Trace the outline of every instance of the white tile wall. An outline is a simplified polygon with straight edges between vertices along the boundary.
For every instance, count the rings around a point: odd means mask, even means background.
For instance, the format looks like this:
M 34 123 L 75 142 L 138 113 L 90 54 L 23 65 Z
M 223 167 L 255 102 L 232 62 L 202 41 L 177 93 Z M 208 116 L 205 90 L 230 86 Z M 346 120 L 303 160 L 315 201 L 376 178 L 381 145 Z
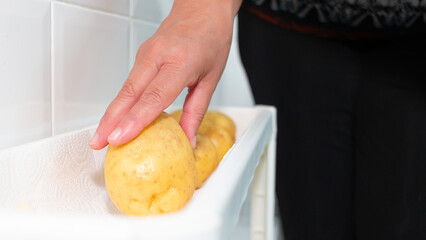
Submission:
M 171 9 L 173 4 L 173 0 L 133 0 L 133 7 L 131 11 L 131 16 L 142 20 L 149 21 L 156 23 L 161 23 L 164 19 L 169 13 Z
M 154 33 L 160 23 L 169 13 L 174 0 L 0 0 L 0 149 L 9 147 L 83 127 L 97 123 L 109 103 L 119 90 L 134 62 L 136 51 L 142 43 Z M 251 105 L 249 88 L 242 69 L 237 50 L 233 46 L 228 63 L 221 81 L 212 99 L 211 106 L 228 105 Z M 183 103 L 186 91 L 177 100 L 175 106 Z M 237 98 L 234 89 L 239 89 Z
M 97 123 L 111 100 L 113 99 L 121 87 L 128 74 L 129 58 L 129 22 L 127 18 L 93 11 L 88 9 L 60 3 L 54 3 L 53 8 L 54 17 L 53 32 L 53 66 L 54 116 L 53 120 L 54 134 L 61 133 Z
M 86 6 L 86 7 L 100 10 L 108 12 L 115 13 L 127 16 L 129 15 L 130 5 L 130 0 L 59 0 L 68 3 L 72 3 L 77 5 Z M 148 1 L 152 1 L 154 0 L 150 0 Z
M 130 66 L 132 67 L 135 60 L 136 53 L 139 48 L 141 44 L 154 34 L 158 27 L 158 24 L 156 24 L 148 22 L 136 20 L 131 21 L 133 33 L 131 35 L 131 42 L 130 47 L 131 51 Z
M 0 7 L 0 149 L 9 147 L 49 136 L 51 134 L 50 107 L 50 0 L 0 0 Z
M 238 29 L 237 18 L 234 22 L 234 31 L 232 43 L 226 67 L 225 68 L 219 85 L 218 86 L 216 91 L 221 93 L 220 97 L 218 101 L 218 105 L 224 105 L 246 107 L 254 106 L 254 100 L 249 83 L 247 79 L 246 73 L 242 64 L 239 53 L 238 40 Z

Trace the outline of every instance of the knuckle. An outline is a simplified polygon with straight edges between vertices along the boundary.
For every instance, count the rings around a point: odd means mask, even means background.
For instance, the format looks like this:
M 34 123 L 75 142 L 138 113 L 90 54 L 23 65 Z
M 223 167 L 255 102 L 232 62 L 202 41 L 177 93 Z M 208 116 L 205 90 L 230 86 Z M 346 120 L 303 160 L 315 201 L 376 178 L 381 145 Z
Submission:
M 146 42 L 142 44 L 138 49 L 136 53 L 136 60 L 139 59 L 143 58 L 146 54 L 149 49 L 149 44 Z
M 184 44 L 182 44 L 175 39 L 171 38 L 156 38 L 151 40 L 149 49 L 147 55 L 152 56 L 163 55 L 165 63 L 184 63 L 184 60 L 189 58 L 190 54 L 195 50 L 190 48 Z
M 102 117 L 101 122 L 105 122 L 106 124 L 110 124 L 114 122 L 115 120 L 120 118 L 120 116 L 117 110 L 113 105 L 115 104 L 113 103 L 111 103 L 106 110 L 103 116 Z
M 107 122 L 105 123 L 109 123 L 113 121 L 114 118 L 115 120 L 115 116 L 109 111 L 106 111 L 101 120 L 102 121 Z
M 141 113 L 140 113 L 136 111 L 131 111 L 131 113 L 130 111 L 126 117 L 127 120 L 133 122 L 141 122 L 139 121 L 143 118 Z
M 137 52 L 142 52 L 149 48 L 149 47 L 154 39 L 156 39 L 152 36 L 149 37 L 144 41 L 141 43 L 139 47 Z
M 136 54 L 135 65 L 144 66 L 144 67 L 148 67 L 153 70 L 157 68 L 155 63 L 158 61 L 158 58 L 162 53 L 157 50 L 158 49 L 153 49 L 150 43 L 144 43 L 139 49 Z
M 143 55 L 145 51 L 145 43 L 143 43 L 138 49 L 136 53 L 136 59 L 137 59 L 143 56 Z
M 185 110 L 184 109 L 183 114 L 187 114 L 189 117 L 197 122 L 199 122 L 201 123 L 202 119 L 203 120 L 205 113 L 205 111 L 201 109 L 194 109 L 191 111 Z
M 126 81 L 119 93 L 117 97 L 124 100 L 133 99 L 137 97 L 135 86 L 135 85 L 132 80 L 127 80 L 129 81 Z
M 169 58 L 169 61 L 173 63 L 178 63 L 180 64 L 185 63 L 185 59 L 188 59 L 189 57 L 189 52 L 182 48 L 177 48 L 172 50 L 171 55 Z
M 159 88 L 156 88 L 152 89 L 147 89 L 141 97 L 140 100 L 141 103 L 146 106 L 161 106 L 163 102 L 163 96 L 164 96 L 163 92 L 164 91 Z
M 143 59 L 143 58 L 145 54 L 145 51 L 142 47 L 142 45 L 136 53 L 135 59 L 134 59 L 136 63 L 139 59 Z
M 167 44 L 165 44 L 163 39 L 161 38 L 154 38 L 150 40 L 150 48 L 149 48 L 151 53 L 156 53 L 160 52 L 164 49 Z

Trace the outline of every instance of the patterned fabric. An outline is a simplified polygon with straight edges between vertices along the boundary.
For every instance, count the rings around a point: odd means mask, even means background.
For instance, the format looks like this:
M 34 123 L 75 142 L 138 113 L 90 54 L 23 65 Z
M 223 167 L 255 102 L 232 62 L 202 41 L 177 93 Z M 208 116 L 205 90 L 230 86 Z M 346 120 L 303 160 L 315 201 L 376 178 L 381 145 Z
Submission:
M 305 18 L 311 14 L 316 14 L 318 21 L 322 23 L 339 23 L 354 27 L 360 26 L 367 19 L 371 19 L 372 25 L 376 28 L 402 28 L 407 28 L 420 21 L 426 24 L 426 0 L 249 0 L 253 6 L 266 6 L 276 12 L 282 12 L 291 14 L 301 19 Z

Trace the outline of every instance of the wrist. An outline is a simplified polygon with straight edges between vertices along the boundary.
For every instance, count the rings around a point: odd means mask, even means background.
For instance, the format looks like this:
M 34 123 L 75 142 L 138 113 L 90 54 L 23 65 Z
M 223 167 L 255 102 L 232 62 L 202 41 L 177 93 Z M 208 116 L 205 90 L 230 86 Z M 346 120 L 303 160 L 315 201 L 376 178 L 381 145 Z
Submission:
M 242 2 L 242 0 L 213 0 L 215 3 L 221 6 L 227 10 L 230 15 L 231 13 L 231 17 L 234 18 L 237 14 Z
M 208 35 L 225 36 L 232 36 L 233 22 L 241 3 L 241 0 L 175 0 L 171 11 L 169 15 L 170 19 L 169 20 L 174 23 L 183 21 L 192 25 L 204 25 L 206 30 L 211 31 Z
M 179 8 L 183 6 L 199 8 L 212 9 L 219 11 L 219 13 L 224 14 L 228 17 L 234 18 L 238 12 L 242 2 L 242 0 L 174 0 L 173 8 Z

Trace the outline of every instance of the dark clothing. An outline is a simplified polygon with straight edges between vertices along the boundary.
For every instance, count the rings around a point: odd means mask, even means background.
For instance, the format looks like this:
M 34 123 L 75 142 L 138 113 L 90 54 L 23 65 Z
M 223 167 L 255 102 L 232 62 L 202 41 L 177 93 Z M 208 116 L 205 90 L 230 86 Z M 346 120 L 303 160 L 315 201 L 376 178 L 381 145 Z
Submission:
M 407 240 L 426 239 L 426 56 L 426 37 L 411 37 L 373 41 L 355 41 L 326 39 L 294 32 L 269 23 L 242 9 L 239 14 L 239 40 L 241 56 L 252 88 L 256 103 L 275 105 L 278 110 L 278 134 L 276 188 L 286 240 L 306 239 L 345 240 L 358 239 L 362 240 L 393 239 Z
M 242 7 L 248 11 L 267 21 L 288 29 L 323 37 L 339 39 L 363 39 L 382 38 L 392 36 L 396 36 L 417 34 L 421 33 L 426 35 L 426 0 L 244 0 Z

